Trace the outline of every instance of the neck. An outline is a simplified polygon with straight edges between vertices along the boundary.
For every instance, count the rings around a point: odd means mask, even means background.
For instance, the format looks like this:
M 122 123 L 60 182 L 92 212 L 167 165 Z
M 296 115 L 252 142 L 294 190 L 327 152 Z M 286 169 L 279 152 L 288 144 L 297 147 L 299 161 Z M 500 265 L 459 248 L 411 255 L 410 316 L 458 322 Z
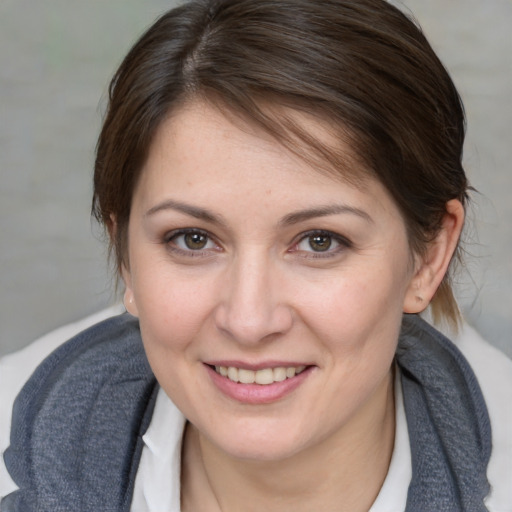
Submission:
M 375 500 L 387 474 L 394 444 L 395 426 L 393 380 L 391 372 L 387 380 L 351 422 L 320 442 L 284 460 L 272 461 L 251 461 L 238 459 L 222 451 L 189 424 L 185 436 L 182 473 L 182 508 L 184 512 L 199 510 L 211 512 L 252 511 L 265 510 L 269 512 L 325 510 L 341 512 L 368 511 Z

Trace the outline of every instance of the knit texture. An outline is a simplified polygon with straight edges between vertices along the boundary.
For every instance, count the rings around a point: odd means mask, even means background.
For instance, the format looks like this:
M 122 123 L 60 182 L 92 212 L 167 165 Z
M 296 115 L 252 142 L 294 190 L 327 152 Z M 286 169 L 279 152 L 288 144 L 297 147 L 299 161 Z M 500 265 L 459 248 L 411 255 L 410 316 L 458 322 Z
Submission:
M 142 437 L 150 423 L 157 390 L 157 385 L 144 353 L 137 320 L 126 314 L 107 320 L 83 332 L 62 346 L 41 364 L 20 393 L 14 405 L 10 446 L 4 455 L 6 467 L 19 489 L 1 501 L 1 512 L 129 512 L 137 470 L 143 445 Z M 397 362 L 401 369 L 404 401 L 410 439 L 413 471 L 408 495 L 406 512 L 485 512 L 484 499 L 489 491 L 486 471 L 491 451 L 491 430 L 485 402 L 474 374 L 463 356 L 453 344 L 416 315 L 405 315 L 397 352 Z
M 80 512 L 84 511 L 109 512 L 129 511 L 136 471 L 143 444 L 141 437 L 150 420 L 156 383 L 143 350 L 137 320 L 126 314 L 105 321 L 83 332 L 62 346 L 40 365 L 21 392 L 14 404 L 10 444 L 4 455 L 6 467 L 20 490 L 2 500 L 1 512 Z
M 473 371 L 456 346 L 426 322 L 414 315 L 405 315 L 397 353 L 397 361 L 401 369 L 404 403 L 410 440 L 413 472 L 409 489 L 406 512 L 485 512 L 484 500 L 490 489 L 486 474 L 492 448 L 490 422 L 484 399 Z

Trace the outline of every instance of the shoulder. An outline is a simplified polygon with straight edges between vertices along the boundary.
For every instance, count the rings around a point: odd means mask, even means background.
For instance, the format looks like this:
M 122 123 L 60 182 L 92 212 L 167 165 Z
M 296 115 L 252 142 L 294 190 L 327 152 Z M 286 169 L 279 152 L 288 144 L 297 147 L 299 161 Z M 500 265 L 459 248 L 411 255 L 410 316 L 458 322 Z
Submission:
M 58 347 L 81 332 L 106 319 L 122 313 L 123 309 L 121 305 L 115 305 L 75 322 L 67 324 L 39 338 L 23 349 L 0 358 L 0 409 L 2 413 L 0 417 L 0 450 L 6 429 L 9 430 L 10 424 L 10 409 L 14 400 L 30 376 L 41 363 L 45 359 Z
M 87 393 L 92 394 L 91 400 L 97 400 L 94 396 L 105 384 L 120 381 L 149 378 L 152 374 L 143 349 L 138 320 L 126 313 L 103 320 L 84 330 L 57 348 L 36 368 L 15 399 L 13 411 L 13 425 L 15 416 L 21 416 L 20 411 L 38 411 L 48 404 L 53 408 L 64 406 L 52 403 L 52 396 L 59 396 L 61 403 L 70 404 L 76 402 L 79 395 L 83 400 Z
M 493 448 L 488 468 L 488 476 L 491 486 L 491 492 L 489 496 L 487 505 L 490 511 L 507 510 L 512 502 L 512 440 L 512 361 L 504 354 L 488 343 L 468 324 L 464 324 L 454 340 L 456 345 L 467 359 L 476 376 L 485 399 L 491 423 Z
M 106 364 L 113 366 L 112 359 L 124 360 L 124 357 L 105 357 L 105 348 L 111 354 L 126 355 L 127 343 L 108 344 L 108 340 L 115 341 L 119 336 L 112 336 L 117 326 L 125 325 L 122 329 L 138 333 L 138 324 L 122 316 L 105 321 L 105 319 L 119 313 L 123 308 L 114 306 L 75 323 L 64 326 L 37 340 L 21 351 L 0 358 L 0 454 L 4 452 L 10 443 L 11 424 L 16 396 L 25 395 L 21 400 L 22 407 L 18 406 L 18 410 L 29 411 L 31 402 L 42 396 L 46 398 L 51 387 L 58 387 L 61 380 L 57 375 L 61 371 L 61 378 L 66 372 L 66 367 L 83 365 L 98 369 Z M 3 461 L 0 455 L 0 496 L 6 495 L 16 488 L 6 471 Z M 140 344 L 136 341 L 131 341 L 131 351 L 141 351 Z M 83 381 L 75 380 L 75 387 L 83 388 Z M 76 371 L 77 376 L 81 373 Z
M 36 368 L 15 399 L 12 411 L 9 445 L 4 454 L 4 461 L 15 484 L 9 480 L 0 493 L 5 494 L 21 489 L 9 498 L 39 503 L 71 503 L 79 488 L 91 484 L 98 492 L 89 491 L 88 496 L 108 496 L 115 501 L 122 498 L 111 492 L 112 478 L 122 481 L 130 471 L 130 460 L 141 451 L 137 447 L 142 428 L 146 428 L 145 419 L 155 388 L 155 380 L 144 352 L 137 319 L 126 313 L 102 321 L 81 332 L 57 348 Z M 118 494 L 124 492 L 126 485 L 122 485 Z M 80 458 L 75 457 L 78 450 L 81 454 Z M 46 484 L 40 488 L 42 480 Z
M 0 452 L 4 451 L 8 443 L 11 419 L 12 406 L 16 397 L 29 378 L 42 361 L 48 357 L 54 350 L 79 333 L 108 318 L 121 313 L 124 309 L 119 305 L 115 305 L 78 321 L 61 327 L 41 337 L 22 350 L 0 358 Z

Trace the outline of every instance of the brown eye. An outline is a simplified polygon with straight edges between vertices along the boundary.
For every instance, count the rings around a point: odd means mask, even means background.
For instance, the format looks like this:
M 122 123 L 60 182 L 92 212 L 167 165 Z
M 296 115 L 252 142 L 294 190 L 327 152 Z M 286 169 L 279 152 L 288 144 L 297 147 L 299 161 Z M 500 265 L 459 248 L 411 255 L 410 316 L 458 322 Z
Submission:
M 208 233 L 201 230 L 188 229 L 186 230 L 180 230 L 169 234 L 166 238 L 166 244 L 171 248 L 173 247 L 185 253 L 196 253 L 201 254 L 202 251 L 216 250 L 218 247 L 216 243 L 211 239 Z
M 205 248 L 208 242 L 208 236 L 204 234 L 199 232 L 189 233 L 183 235 L 183 241 L 187 248 L 191 250 L 200 250 Z
M 330 257 L 330 256 L 334 257 L 345 249 L 351 247 L 351 242 L 344 237 L 329 231 L 315 230 L 307 233 L 303 233 L 301 238 L 296 245 L 293 245 L 292 252 L 299 252 L 305 257 Z
M 330 249 L 332 244 L 332 237 L 328 235 L 313 235 L 308 237 L 308 241 L 309 245 L 313 251 L 318 252 L 322 252 L 326 251 Z

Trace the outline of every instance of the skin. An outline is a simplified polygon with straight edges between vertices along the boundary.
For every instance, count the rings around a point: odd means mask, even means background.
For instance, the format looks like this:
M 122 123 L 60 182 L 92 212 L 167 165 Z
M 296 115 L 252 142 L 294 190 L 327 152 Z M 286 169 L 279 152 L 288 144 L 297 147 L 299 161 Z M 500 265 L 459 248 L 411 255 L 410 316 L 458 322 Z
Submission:
M 457 201 L 450 202 L 441 232 L 423 258 L 411 254 L 404 221 L 386 189 L 372 178 L 357 188 L 342 180 L 322 175 L 267 136 L 240 122 L 233 122 L 207 103 L 191 102 L 169 117 L 158 130 L 133 198 L 129 227 L 128 264 L 124 269 L 125 303 L 130 313 L 139 317 L 147 357 L 161 386 L 189 421 L 184 441 L 182 469 L 182 510 L 220 511 L 251 510 L 305 511 L 318 510 L 369 510 L 385 478 L 393 449 L 394 417 L 392 365 L 403 311 L 418 312 L 427 305 L 446 271 L 463 223 L 463 209 Z M 215 361 L 237 361 L 239 365 L 271 366 L 274 362 L 306 365 L 308 369 L 297 388 L 270 403 L 250 404 L 225 395 L 213 381 L 208 364 Z M 328 137 L 321 124 L 295 115 L 299 121 L 308 123 L 314 136 Z

